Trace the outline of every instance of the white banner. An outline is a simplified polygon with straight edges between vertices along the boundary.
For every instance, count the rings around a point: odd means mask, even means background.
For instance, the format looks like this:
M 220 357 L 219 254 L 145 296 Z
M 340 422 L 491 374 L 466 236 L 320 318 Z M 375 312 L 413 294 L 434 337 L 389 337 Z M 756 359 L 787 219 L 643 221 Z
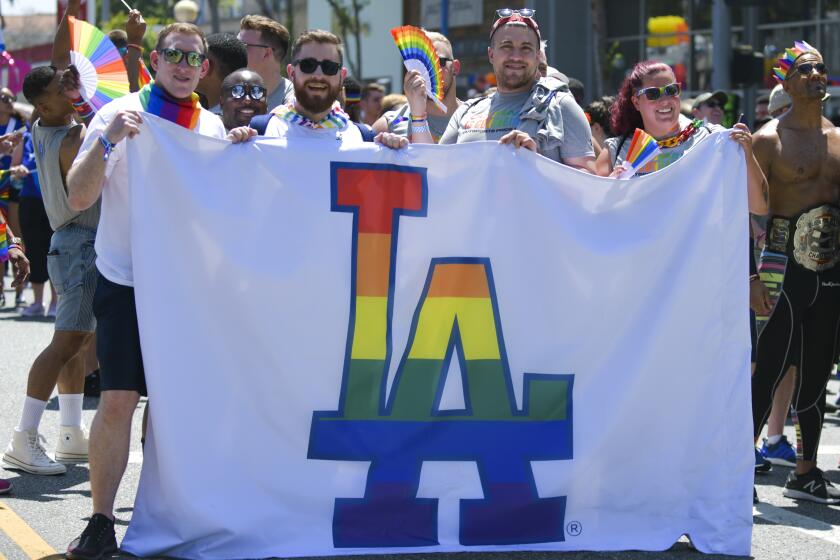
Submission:
M 261 141 L 237 146 L 198 136 L 148 116 L 142 133 L 130 143 L 134 277 L 146 374 L 152 407 L 140 486 L 124 549 L 137 555 L 214 559 L 479 550 L 666 550 L 684 533 L 705 553 L 750 554 L 753 464 L 750 405 L 746 177 L 741 149 L 723 133 L 712 136 L 673 166 L 630 182 L 593 177 L 532 154 L 489 143 L 388 150 L 372 145 L 344 151 L 331 141 Z

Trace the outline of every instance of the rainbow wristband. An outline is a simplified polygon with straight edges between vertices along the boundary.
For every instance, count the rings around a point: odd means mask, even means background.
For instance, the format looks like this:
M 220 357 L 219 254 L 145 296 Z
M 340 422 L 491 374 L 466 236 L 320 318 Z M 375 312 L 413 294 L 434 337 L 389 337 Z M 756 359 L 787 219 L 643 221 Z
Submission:
M 80 116 L 82 119 L 86 120 L 94 115 L 94 110 L 83 98 L 79 97 L 72 101 L 72 104 L 75 110 Z

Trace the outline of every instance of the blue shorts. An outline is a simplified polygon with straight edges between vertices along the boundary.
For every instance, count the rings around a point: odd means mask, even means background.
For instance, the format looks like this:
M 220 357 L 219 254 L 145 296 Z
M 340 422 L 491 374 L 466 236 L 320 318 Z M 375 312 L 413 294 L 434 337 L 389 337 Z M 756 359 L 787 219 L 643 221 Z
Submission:
M 101 390 L 124 390 L 135 391 L 146 397 L 147 391 L 140 342 L 133 287 L 125 286 L 111 282 L 99 274 L 94 299 L 94 311 L 97 321 L 96 336 L 96 349 L 100 368 Z
M 53 233 L 50 243 L 50 249 L 47 255 L 47 267 L 50 279 L 59 297 L 56 313 L 55 331 L 94 332 L 96 325 L 93 309 L 93 304 L 97 273 L 95 265 L 95 254 L 94 243 L 96 234 L 95 230 L 71 224 Z

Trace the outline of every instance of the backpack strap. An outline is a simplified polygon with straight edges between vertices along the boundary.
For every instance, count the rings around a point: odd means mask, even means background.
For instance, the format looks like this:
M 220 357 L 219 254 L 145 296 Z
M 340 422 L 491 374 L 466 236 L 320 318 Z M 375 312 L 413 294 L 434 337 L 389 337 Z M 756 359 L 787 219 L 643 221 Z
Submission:
M 250 122 L 250 128 L 257 130 L 257 131 L 260 136 L 264 136 L 269 122 L 274 115 L 271 113 L 266 113 L 268 114 L 253 116 Z
M 373 142 L 376 135 L 373 129 L 369 126 L 363 123 L 358 123 L 354 122 L 355 126 L 359 129 L 364 142 Z
M 626 134 L 622 136 L 621 140 L 616 149 L 616 155 L 613 162 L 613 168 L 615 167 L 618 158 L 622 148 L 629 136 L 630 135 Z

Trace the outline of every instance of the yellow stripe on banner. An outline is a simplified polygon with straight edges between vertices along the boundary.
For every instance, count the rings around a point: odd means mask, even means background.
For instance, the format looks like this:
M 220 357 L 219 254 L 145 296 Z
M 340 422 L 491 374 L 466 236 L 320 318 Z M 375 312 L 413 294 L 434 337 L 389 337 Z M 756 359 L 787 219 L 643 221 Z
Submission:
M 442 360 L 445 356 L 453 326 L 454 319 L 457 317 L 465 360 L 500 359 L 500 353 L 495 325 L 495 319 L 491 300 L 487 298 L 436 297 L 426 299 L 420 314 L 414 340 L 408 358 Z
M 33 560 L 56 554 L 56 551 L 45 542 L 38 533 L 37 533 L 4 502 L 0 500 L 0 531 L 4 532 L 26 555 Z
M 387 314 L 388 297 L 356 297 L 355 322 L 351 358 L 356 359 L 382 360 L 386 359 Z

